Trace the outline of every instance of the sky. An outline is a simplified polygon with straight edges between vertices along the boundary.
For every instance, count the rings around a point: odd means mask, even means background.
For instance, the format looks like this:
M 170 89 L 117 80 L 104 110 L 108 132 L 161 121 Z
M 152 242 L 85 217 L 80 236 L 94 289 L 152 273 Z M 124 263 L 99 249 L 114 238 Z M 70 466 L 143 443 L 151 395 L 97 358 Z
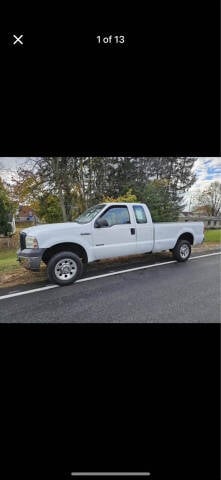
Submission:
M 221 157 L 198 157 L 194 164 L 193 168 L 193 172 L 194 172 L 196 176 L 196 180 L 192 186 L 184 196 L 184 202 L 185 206 L 184 210 L 189 210 L 190 205 L 193 206 L 199 193 L 206 189 L 210 184 L 212 182 L 216 181 L 221 182 Z
M 16 176 L 16 169 L 26 162 L 30 157 L 0 157 L 0 177 L 7 182 L 8 181 L 10 182 L 12 178 Z
M 196 175 L 197 179 L 192 188 L 193 189 L 203 188 L 209 183 L 212 181 L 217 181 L 221 182 L 221 157 L 199 157 L 196 161 L 194 165 L 193 170 Z
M 221 157 L 198 157 L 194 164 L 193 171 L 196 176 L 196 180 L 192 186 L 189 190 L 185 195 L 184 199 L 185 209 L 188 208 L 188 205 L 193 205 L 196 197 L 204 188 L 210 184 L 210 182 L 217 181 L 221 182 Z M 0 176 L 7 180 L 10 180 L 10 178 L 15 172 L 17 167 L 20 166 L 27 161 L 31 157 L 0 157 Z

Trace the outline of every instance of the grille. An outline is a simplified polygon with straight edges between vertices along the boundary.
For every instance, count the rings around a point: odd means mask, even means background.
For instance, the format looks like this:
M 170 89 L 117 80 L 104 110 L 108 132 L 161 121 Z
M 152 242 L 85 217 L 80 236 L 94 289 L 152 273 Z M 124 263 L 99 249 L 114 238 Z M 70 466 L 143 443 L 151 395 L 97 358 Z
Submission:
M 21 250 L 25 249 L 26 248 L 26 244 L 25 239 L 26 237 L 26 233 L 22 232 L 20 234 L 20 246 Z

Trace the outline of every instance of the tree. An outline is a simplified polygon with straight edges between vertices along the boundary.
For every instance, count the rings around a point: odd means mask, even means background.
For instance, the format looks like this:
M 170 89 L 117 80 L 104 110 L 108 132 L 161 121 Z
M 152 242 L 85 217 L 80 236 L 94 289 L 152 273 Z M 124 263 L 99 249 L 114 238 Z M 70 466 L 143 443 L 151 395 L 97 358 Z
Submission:
M 35 201 L 37 197 L 41 194 L 43 189 L 38 177 L 36 173 L 28 170 L 24 170 L 19 172 L 20 176 L 19 180 L 16 180 L 13 189 L 13 195 L 19 204 L 22 203 L 26 203 L 30 204 Z
M 221 212 L 221 182 L 216 181 L 210 183 L 209 187 L 205 188 L 202 193 L 198 196 L 197 203 L 197 207 L 205 207 L 206 210 L 209 216 L 218 216 Z
M 105 197 L 103 198 L 103 202 L 110 203 L 115 202 L 130 203 L 137 202 L 137 196 L 132 193 L 132 189 L 129 189 L 125 194 L 116 198 L 110 197 Z
M 20 168 L 18 172 L 19 179 L 15 187 L 15 191 L 20 201 L 25 201 L 30 203 L 37 200 L 43 205 L 46 198 L 49 194 L 58 198 L 62 215 L 63 221 L 71 220 L 72 215 L 73 199 L 81 194 L 79 186 L 79 169 L 74 168 L 78 160 L 77 158 L 73 159 L 73 157 L 42 157 L 32 161 L 27 167 Z
M 10 200 L 7 190 L 4 185 L 0 177 L 0 234 L 2 234 L 6 236 L 10 233 L 9 216 L 13 213 L 14 209 L 14 206 Z
M 125 193 L 130 188 L 142 188 L 150 181 L 164 179 L 168 181 L 168 187 L 172 191 L 179 191 L 181 195 L 194 183 L 195 179 L 192 168 L 196 159 L 195 157 L 117 157 L 107 158 L 109 165 L 108 176 L 108 180 L 107 184 L 109 185 L 108 195 L 115 197 Z
M 62 222 L 63 218 L 61 209 L 58 197 L 49 193 L 50 194 L 46 193 L 45 194 L 41 196 L 38 200 L 34 202 L 30 205 L 37 214 L 42 221 L 46 223 L 51 223 Z
M 182 208 L 179 197 L 174 198 L 174 192 L 171 193 L 169 186 L 169 182 L 165 179 L 161 179 L 159 180 L 155 180 L 150 182 L 142 189 L 137 190 L 137 195 L 138 201 L 142 202 L 147 204 L 152 216 L 154 222 L 172 221 L 176 221 Z
M 108 163 L 103 158 L 91 157 L 42 157 L 32 161 L 27 168 L 20 168 L 18 172 L 19 178 L 15 187 L 15 191 L 20 201 L 24 199 L 29 203 L 36 199 L 40 199 L 42 195 L 49 193 L 58 197 L 64 221 L 71 220 L 77 214 L 81 213 L 88 206 L 101 200 L 102 196 L 107 192 L 108 175 L 107 170 Z
M 136 191 L 144 189 L 148 182 L 155 180 L 166 180 L 168 189 L 176 202 L 177 190 L 181 194 L 193 184 L 194 178 L 192 167 L 195 159 L 191 157 L 176 158 L 172 157 L 42 157 L 36 159 L 32 158 L 28 167 L 24 167 L 19 170 L 19 180 L 15 189 L 19 198 L 25 198 L 29 203 L 47 193 L 56 196 L 59 200 L 63 221 L 72 220 L 75 215 L 82 212 L 85 208 L 101 201 L 103 197 L 117 198 L 127 193 L 131 188 L 136 196 Z
M 192 171 L 193 166 L 196 159 L 195 157 L 158 157 L 151 163 L 152 167 L 151 171 L 152 175 L 156 177 L 156 179 L 167 179 L 170 190 L 174 190 L 184 192 L 191 187 L 195 180 L 195 176 Z

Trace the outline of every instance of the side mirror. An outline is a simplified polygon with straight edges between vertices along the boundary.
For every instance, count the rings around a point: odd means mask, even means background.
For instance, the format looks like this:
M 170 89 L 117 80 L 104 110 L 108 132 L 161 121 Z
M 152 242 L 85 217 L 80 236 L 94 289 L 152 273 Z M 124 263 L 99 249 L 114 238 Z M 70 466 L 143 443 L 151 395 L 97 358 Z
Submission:
M 96 220 L 94 224 L 94 227 L 97 228 L 108 227 L 109 225 L 107 220 L 102 218 L 100 218 Z

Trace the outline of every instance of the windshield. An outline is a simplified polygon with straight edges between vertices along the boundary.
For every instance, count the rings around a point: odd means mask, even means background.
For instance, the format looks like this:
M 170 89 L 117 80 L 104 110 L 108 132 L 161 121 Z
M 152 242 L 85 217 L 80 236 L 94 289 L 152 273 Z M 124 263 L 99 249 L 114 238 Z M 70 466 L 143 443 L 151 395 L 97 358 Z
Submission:
M 82 224 L 91 222 L 102 209 L 104 208 L 105 204 L 101 204 L 91 207 L 88 209 L 82 214 L 73 221 Z

